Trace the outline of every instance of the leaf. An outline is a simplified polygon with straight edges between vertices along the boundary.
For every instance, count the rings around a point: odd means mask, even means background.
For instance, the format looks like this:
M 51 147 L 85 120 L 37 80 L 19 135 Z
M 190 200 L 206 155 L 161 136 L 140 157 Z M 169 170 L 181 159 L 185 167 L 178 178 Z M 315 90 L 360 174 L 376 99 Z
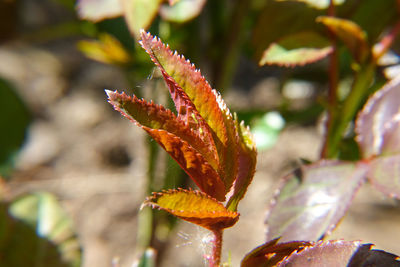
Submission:
M 0 266 L 52 266 L 56 267 L 60 266 L 79 267 L 81 260 L 81 251 L 76 234 L 74 232 L 71 221 L 67 216 L 54 196 L 48 193 L 37 193 L 24 196 L 14 201 L 7 206 L 3 202 L 0 206 L 0 252 L 2 256 Z
M 316 19 L 316 21 L 322 23 L 345 44 L 353 56 L 355 60 L 359 63 L 363 63 L 367 58 L 370 52 L 370 50 L 366 34 L 357 24 L 350 20 L 343 19 L 329 16 L 321 16 Z
M 131 32 L 136 38 L 140 38 L 140 29 L 146 29 L 149 27 L 156 16 L 160 6 L 163 0 L 121 0 L 125 19 L 129 28 Z
M 237 123 L 236 127 L 239 131 L 238 159 L 239 170 L 236 178 L 233 185 L 232 194 L 228 202 L 227 206 L 229 210 L 236 211 L 239 202 L 244 196 L 254 176 L 257 160 L 257 154 L 256 145 L 253 140 L 253 137 L 250 131 L 249 127 L 245 127 L 243 121 L 241 124 Z M 235 117 L 236 123 L 238 121 Z
M 207 161 L 214 169 L 218 169 L 218 159 L 216 154 L 214 154 L 213 147 L 208 143 L 202 139 L 200 137 L 197 132 L 192 130 L 188 125 L 180 116 L 176 117 L 170 110 L 166 109 L 162 106 L 147 102 L 139 99 L 135 96 L 131 97 L 123 93 L 114 92 L 106 90 L 110 102 L 116 110 L 120 112 L 126 117 L 140 126 L 143 126 L 154 129 L 162 129 L 175 135 L 187 142 L 200 153 L 204 156 Z
M 390 197 L 400 199 L 400 155 L 396 155 L 392 156 L 381 156 L 369 161 L 369 166 L 368 177 L 372 185 L 377 189 Z
M 270 241 L 254 249 L 246 255 L 243 259 L 241 263 L 241 267 L 270 267 L 275 266 L 285 258 L 290 255 L 295 251 L 300 251 L 306 247 L 312 245 L 312 242 L 300 241 L 294 241 L 283 243 L 278 243 L 279 238 Z
M 102 33 L 99 37 L 98 41 L 94 40 L 88 41 L 78 41 L 78 49 L 86 55 L 87 57 L 100 62 L 108 64 L 113 64 L 122 65 L 127 63 L 131 61 L 131 57 L 118 40 L 111 35 L 106 33 Z
M 362 163 L 356 164 L 337 161 L 320 161 L 314 164 L 303 166 L 297 171 L 294 172 L 284 179 L 280 188 L 272 201 L 266 221 L 267 229 L 267 240 L 281 236 L 281 241 L 300 240 L 318 240 L 334 229 L 345 213 L 359 187 L 364 183 L 367 170 L 367 165 Z
M 182 219 L 213 231 L 213 230 L 227 228 L 233 226 L 239 218 L 239 214 L 236 212 L 229 211 L 220 203 L 206 194 L 199 191 L 186 190 L 182 189 L 175 190 L 171 190 L 155 193 L 144 201 L 144 205 L 166 211 Z
M 169 5 L 165 4 L 161 6 L 160 11 L 160 16 L 165 20 L 178 23 L 183 23 L 193 19 L 198 16 L 201 12 L 207 0 L 180 0 L 180 1 L 171 5 L 171 2 Z
M 292 0 L 290 1 L 295 1 L 307 3 L 309 6 L 320 9 L 325 9 L 329 7 L 330 0 Z M 340 5 L 344 3 L 346 1 L 344 0 L 335 0 L 332 2 L 336 5 Z M 286 0 L 277 0 L 280 1 L 288 1 Z
M 94 22 L 98 22 L 105 19 L 117 17 L 123 15 L 123 10 L 119 0 L 77 0 L 77 9 L 78 17 L 82 19 L 88 20 Z
M 181 121 L 170 111 L 160 106 L 140 100 L 135 97 L 131 98 L 124 94 L 119 94 L 115 92 L 106 91 L 109 97 L 110 103 L 119 111 L 143 129 L 171 155 L 199 187 L 203 191 L 221 201 L 225 200 L 225 188 L 223 183 L 218 174 L 202 155 L 199 151 L 203 150 L 201 140 Z
M 261 66 L 266 64 L 271 65 L 275 64 L 288 67 L 300 66 L 315 62 L 322 59 L 332 52 L 332 48 L 328 40 L 314 32 L 302 32 L 286 36 L 276 43 L 272 43 L 264 52 L 259 64 Z
M 0 132 L 0 176 L 6 176 L 11 173 L 17 153 L 25 141 L 26 134 L 31 118 L 29 111 L 23 102 L 17 94 L 11 84 L 0 78 L 0 124 L 3 128 Z
M 368 99 L 362 110 L 357 117 L 355 131 L 357 135 L 356 139 L 361 149 L 364 158 L 369 158 L 378 155 L 391 155 L 400 152 L 400 79 L 394 79 L 388 83 Z
M 259 16 L 259 18 L 254 28 L 253 33 L 252 43 L 255 48 L 255 54 L 256 58 L 260 58 L 266 48 L 270 46 L 274 42 L 292 34 L 308 31 L 318 31 L 318 26 L 315 22 L 316 17 L 323 15 L 325 11 L 310 8 L 307 4 L 301 2 L 287 1 L 265 1 L 266 3 Z
M 362 244 L 358 241 L 350 241 L 336 240 L 313 242 L 297 241 L 293 241 L 282 243 L 277 243 L 278 239 L 274 239 L 261 246 L 258 247 L 251 252 L 242 260 L 241 267 L 268 267 L 273 266 L 282 267 L 286 266 L 297 267 L 344 266 L 352 267 L 365 266 L 399 266 L 398 256 L 383 251 L 371 249 L 372 244 Z
M 399 266 L 400 262 L 396 260 L 396 256 L 392 254 L 376 250 L 371 250 L 372 244 L 362 244 L 358 241 L 345 241 L 339 240 L 337 241 L 316 242 L 313 246 L 309 246 L 298 252 L 295 252 L 280 263 L 279 266 L 284 266 L 299 267 L 306 266 L 310 267 L 329 266 L 347 266 L 351 267 L 362 266 Z
M 170 91 L 176 90 L 181 95 L 186 95 L 194 105 L 196 109 L 212 130 L 212 136 L 218 152 L 220 166 L 223 168 L 218 171 L 224 182 L 226 190 L 229 190 L 237 173 L 237 163 L 238 153 L 236 146 L 239 142 L 237 130 L 231 114 L 219 94 L 212 88 L 201 74 L 190 61 L 179 55 L 174 53 L 157 38 L 155 38 L 150 34 L 143 31 L 141 35 L 142 36 L 141 43 L 154 62 L 160 69 L 167 83 L 170 87 Z M 176 99 L 171 92 L 178 112 L 182 105 L 181 103 L 182 97 Z M 171 89 L 171 84 L 177 84 L 176 88 Z M 180 92 L 177 88 L 181 88 L 184 93 Z

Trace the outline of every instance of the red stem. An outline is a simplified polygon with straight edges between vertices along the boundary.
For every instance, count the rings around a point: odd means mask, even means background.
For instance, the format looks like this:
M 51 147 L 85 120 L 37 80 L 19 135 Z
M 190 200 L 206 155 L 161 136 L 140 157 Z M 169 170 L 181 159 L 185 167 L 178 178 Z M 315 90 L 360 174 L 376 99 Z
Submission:
M 337 98 L 338 76 L 338 64 L 337 43 L 335 35 L 331 31 L 327 31 L 331 42 L 332 50 L 330 55 L 329 66 L 329 84 L 328 101 L 329 105 L 328 110 L 328 117 L 326 123 L 326 130 L 324 144 L 321 153 L 321 158 L 325 158 L 329 157 L 330 153 L 329 148 L 330 148 L 329 143 L 331 132 L 335 119 L 335 110 L 337 103 Z M 332 0 L 331 0 L 328 9 L 328 16 L 335 16 L 335 7 Z
M 382 40 L 377 44 L 377 48 L 375 52 L 374 50 L 374 57 L 375 61 L 379 59 L 381 56 L 387 52 L 393 43 L 396 37 L 400 32 L 400 20 L 397 21 L 397 22 L 390 32 L 382 38 Z
M 218 267 L 220 266 L 221 256 L 222 245 L 223 229 L 217 229 L 212 231 L 214 235 L 213 245 L 211 258 L 209 260 L 209 266 L 212 267 Z

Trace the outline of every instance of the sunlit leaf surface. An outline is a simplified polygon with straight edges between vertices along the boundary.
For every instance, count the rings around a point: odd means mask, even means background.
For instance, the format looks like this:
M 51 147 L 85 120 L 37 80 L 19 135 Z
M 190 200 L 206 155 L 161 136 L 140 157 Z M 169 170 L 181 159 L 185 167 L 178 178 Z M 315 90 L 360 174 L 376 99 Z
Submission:
M 369 162 L 370 168 L 368 173 L 368 177 L 372 185 L 380 191 L 388 196 L 400 199 L 400 155 L 396 155 L 392 156 L 381 156 L 374 159 Z
M 76 267 L 80 266 L 81 258 L 81 250 L 70 219 L 65 213 L 54 196 L 48 193 L 38 193 L 24 196 L 7 205 L 3 203 L 0 208 L 0 253 L 1 257 L 0 266 L 35 266 Z
M 123 12 L 125 19 L 130 30 L 132 34 L 134 34 L 139 40 L 140 34 L 140 29 L 147 29 L 151 24 L 153 20 L 156 16 L 160 7 L 162 0 L 119 0 L 122 2 Z
M 372 244 L 362 244 L 358 241 L 346 241 L 338 240 L 336 241 L 317 242 L 313 246 L 309 246 L 298 252 L 294 253 L 281 262 L 278 266 L 282 266 L 301 267 L 306 266 L 310 267 L 331 266 L 347 266 L 351 267 L 362 266 L 390 266 L 395 267 L 400 265 L 400 262 L 396 260 L 396 256 L 387 252 L 376 250 L 371 250 Z
M 330 0 L 292 0 L 290 1 L 295 1 L 302 2 L 306 3 L 312 7 L 320 9 L 324 9 L 328 8 L 329 4 L 330 4 Z M 335 0 L 333 1 L 334 5 L 340 5 L 344 3 L 346 1 L 344 0 Z M 287 0 L 277 0 L 280 1 L 289 1 Z
M 400 266 L 399 258 L 395 255 L 384 251 L 371 249 L 373 244 L 363 244 L 359 241 L 350 241 L 336 240 L 313 242 L 297 241 L 293 241 L 282 243 L 277 243 L 277 239 L 270 241 L 263 245 L 258 247 L 252 251 L 242 260 L 241 267 L 270 267 L 274 266 L 281 267 L 305 267 L 317 267 L 324 266 L 328 267 L 345 266 L 351 267 L 368 266 L 387 266 L 396 267 Z
M 355 130 L 357 135 L 356 139 L 360 146 L 364 158 L 367 158 L 378 155 L 390 155 L 400 153 L 400 79 L 394 79 L 388 83 L 381 89 L 374 94 L 367 102 L 362 110 L 357 117 Z
M 156 208 L 166 211 L 182 219 L 201 226 L 210 230 L 220 229 L 230 227 L 235 224 L 239 217 L 239 214 L 235 212 L 229 211 L 220 203 L 206 194 L 199 191 L 186 190 L 182 189 L 175 190 L 170 190 L 158 193 L 152 193 L 154 194 L 145 200 L 144 205 L 150 206 Z
M 161 6 L 160 10 L 160 14 L 163 19 L 173 22 L 182 23 L 190 20 L 198 16 L 202 10 L 207 0 L 180 0 L 180 1 L 171 5 L 166 4 Z
M 350 20 L 343 19 L 329 16 L 322 16 L 317 18 L 317 22 L 319 22 L 323 24 L 341 40 L 347 47 L 350 51 L 356 61 L 362 63 L 366 60 L 367 57 L 370 52 L 367 38 L 366 34 L 357 24 Z
M 356 192 L 365 180 L 367 165 L 342 162 L 338 161 L 321 161 L 314 164 L 304 166 L 284 179 L 281 187 L 272 201 L 266 221 L 267 230 L 267 240 L 281 236 L 281 241 L 300 240 L 307 240 L 311 241 L 319 239 L 334 229 L 337 224 L 344 215 Z
M 120 0 L 77 0 L 77 6 L 78 16 L 82 19 L 90 20 L 91 21 L 96 22 L 100 21 L 104 19 L 116 17 L 121 16 L 123 12 Z
M 324 58 L 332 51 L 329 41 L 316 33 L 312 32 L 302 32 L 287 36 L 276 42 L 271 44 L 264 52 L 262 57 L 259 63 L 261 66 L 266 64 L 270 65 L 274 64 L 284 66 L 300 66 L 314 62 Z

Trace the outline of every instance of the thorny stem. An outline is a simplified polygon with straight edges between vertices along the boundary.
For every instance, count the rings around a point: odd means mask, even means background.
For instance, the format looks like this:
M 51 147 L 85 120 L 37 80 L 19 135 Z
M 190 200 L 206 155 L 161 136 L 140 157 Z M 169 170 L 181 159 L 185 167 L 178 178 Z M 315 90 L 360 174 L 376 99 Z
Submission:
M 218 267 L 220 266 L 221 256 L 222 245 L 223 233 L 223 229 L 217 229 L 212 231 L 214 236 L 212 252 L 211 258 L 210 256 L 209 261 L 209 266 L 212 267 Z

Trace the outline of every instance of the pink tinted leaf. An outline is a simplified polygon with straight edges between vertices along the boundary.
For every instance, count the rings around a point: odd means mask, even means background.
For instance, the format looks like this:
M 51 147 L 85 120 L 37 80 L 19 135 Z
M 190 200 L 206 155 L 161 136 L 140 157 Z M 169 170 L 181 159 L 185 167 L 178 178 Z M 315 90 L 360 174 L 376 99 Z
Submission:
M 400 79 L 394 79 L 388 83 L 371 97 L 369 99 L 362 110 L 357 117 L 355 130 L 357 135 L 356 139 L 362 151 L 363 157 L 367 158 L 378 155 L 390 155 L 400 152 Z
M 344 43 L 350 51 L 356 61 L 362 64 L 366 59 L 370 51 L 366 33 L 362 30 L 360 26 L 350 20 L 343 19 L 329 16 L 319 16 L 316 20 L 324 25 Z
M 259 64 L 261 66 L 266 64 L 271 65 L 275 64 L 277 65 L 290 67 L 306 65 L 315 62 L 324 58 L 333 51 L 328 40 L 314 32 L 300 32 L 284 37 L 279 41 L 270 45 L 264 52 Z
M 400 199 L 400 155 L 394 155 L 392 156 L 383 156 L 377 157 L 373 159 L 368 163 L 370 167 L 368 173 L 368 177 L 372 185 L 377 189 L 390 197 Z
M 219 202 L 208 195 L 199 191 L 176 189 L 157 193 L 153 193 L 153 195 L 147 198 L 143 204 L 155 208 L 166 211 L 182 219 L 198 225 L 210 230 L 213 230 L 227 228 L 233 226 L 239 218 L 239 214 L 235 212 L 229 211 Z
M 207 0 L 181 0 L 177 3 L 174 3 L 174 5 L 168 4 L 162 5 L 160 9 L 160 16 L 165 20 L 178 23 L 183 23 L 192 19 L 198 16 L 201 12 Z
M 312 243 L 304 241 L 293 241 L 285 243 L 278 243 L 279 237 L 266 243 L 254 249 L 246 255 L 243 259 L 241 263 L 241 267 L 270 267 L 275 266 L 285 258 L 290 255 L 295 251 L 301 250 L 308 246 L 312 246 Z
M 237 172 L 237 161 L 238 153 L 236 147 L 238 143 L 238 136 L 232 116 L 219 94 L 214 90 L 211 87 L 205 79 L 192 63 L 176 53 L 174 53 L 157 38 L 155 38 L 150 34 L 143 31 L 141 35 L 141 43 L 143 47 L 151 57 L 153 61 L 160 69 L 168 85 L 175 84 L 177 85 L 175 89 L 180 95 L 187 95 L 200 115 L 210 127 L 212 136 L 218 152 L 219 161 L 221 168 L 217 171 L 223 179 L 227 191 L 232 184 Z M 178 100 L 173 96 L 177 110 L 181 110 L 183 97 L 179 97 Z M 183 93 L 176 89 L 181 88 Z
M 281 241 L 300 240 L 318 240 L 333 230 L 344 215 L 359 187 L 364 183 L 367 170 L 367 165 L 362 163 L 358 164 L 335 161 L 321 161 L 311 165 L 307 165 L 302 167 L 285 178 L 280 188 L 277 192 L 272 202 L 266 219 L 267 231 L 267 240 L 281 236 Z
M 346 266 L 350 267 L 367 266 L 399 266 L 400 264 L 397 256 L 383 251 L 371 249 L 372 245 L 370 244 L 362 244 L 358 241 L 347 241 L 337 240 L 335 241 L 318 242 L 311 246 L 307 246 L 302 250 L 294 253 L 281 262 L 278 266 L 302 267 L 305 266 L 311 267 L 330 266 Z
M 130 31 L 136 38 L 140 38 L 140 29 L 147 29 L 151 24 L 158 12 L 160 6 L 163 0 L 119 0 L 122 1 L 122 5 L 126 22 Z
M 91 21 L 96 22 L 109 18 L 117 17 L 122 15 L 123 13 L 122 7 L 119 0 L 77 0 L 77 9 L 79 18 Z
M 172 112 L 158 105 L 141 100 L 135 97 L 129 97 L 125 94 L 120 94 L 116 92 L 107 91 L 109 98 L 109 102 L 126 117 L 142 128 L 169 153 L 188 174 L 201 190 L 221 201 L 225 199 L 225 189 L 224 184 L 216 171 L 205 158 L 210 155 L 201 139 L 182 121 L 175 116 Z

